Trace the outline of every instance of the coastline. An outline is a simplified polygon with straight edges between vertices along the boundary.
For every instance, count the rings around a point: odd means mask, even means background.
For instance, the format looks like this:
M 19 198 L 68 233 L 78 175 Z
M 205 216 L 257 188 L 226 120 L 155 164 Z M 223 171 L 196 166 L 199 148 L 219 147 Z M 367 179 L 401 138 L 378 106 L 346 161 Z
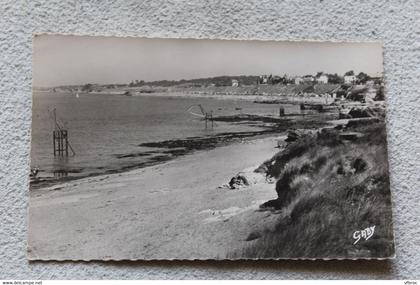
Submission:
M 330 112 L 311 112 L 307 114 L 289 114 L 283 117 L 248 115 L 221 116 L 213 119 L 236 124 L 249 124 L 260 126 L 260 131 L 225 133 L 207 137 L 196 137 L 138 145 L 164 150 L 172 157 L 144 166 L 139 165 L 107 173 L 64 181 L 30 191 L 29 219 L 38 222 L 30 223 L 28 255 L 29 260 L 85 260 L 158 259 L 163 255 L 168 259 L 201 259 L 226 259 L 234 251 L 239 251 L 247 245 L 249 233 L 262 231 L 275 225 L 279 213 L 257 210 L 263 202 L 277 198 L 273 183 L 265 179 L 264 174 L 252 173 L 256 168 L 279 152 L 279 140 L 284 140 L 286 131 L 291 128 L 300 129 L 319 129 L 330 124 L 326 117 L 337 115 Z M 250 173 L 254 182 L 242 189 L 231 189 L 225 186 L 231 178 L 241 173 Z M 194 243 L 186 244 L 184 240 L 190 240 Z M 164 221 L 156 223 L 156 219 Z
M 286 136 L 276 137 L 272 136 L 233 143 L 215 148 L 196 152 L 162 164 L 115 174 L 86 178 L 46 188 L 41 192 L 30 192 L 29 219 L 38 221 L 29 225 L 28 259 L 33 260 L 154 260 L 162 258 L 169 259 L 212 259 L 273 258 L 255 251 L 255 243 L 266 243 L 264 249 L 281 240 L 273 237 L 284 232 L 280 229 L 296 218 L 295 224 L 304 223 L 288 233 L 299 234 L 307 221 L 296 216 L 293 211 L 299 204 L 312 201 L 308 193 L 295 196 L 288 192 L 296 201 L 281 210 L 272 205 L 283 200 L 278 197 L 278 183 L 265 177 L 282 165 L 286 168 L 288 164 L 307 169 L 308 156 L 313 155 L 313 147 L 317 156 L 331 155 L 328 161 L 341 160 L 336 154 L 336 148 L 345 149 L 349 160 L 362 157 L 372 166 L 372 159 L 382 161 L 372 169 L 359 166 L 361 174 L 346 168 L 342 170 L 350 175 L 361 176 L 350 184 L 346 175 L 331 184 L 329 179 L 309 187 L 296 183 L 293 187 L 303 186 L 300 191 L 310 191 L 317 185 L 321 188 L 312 195 L 336 195 L 338 189 L 346 195 L 350 189 L 359 189 L 366 179 L 379 182 L 372 186 L 375 191 L 388 191 L 384 194 L 380 192 L 371 197 L 368 191 L 359 191 L 357 195 L 368 195 L 369 202 L 362 205 L 364 209 L 375 213 L 375 224 L 385 227 L 372 242 L 355 250 L 352 246 L 331 248 L 332 253 L 341 252 L 343 256 L 366 257 L 367 249 L 370 256 L 375 256 L 376 243 L 382 242 L 388 247 L 380 257 L 392 255 L 392 226 L 386 223 L 390 214 L 389 208 L 379 208 L 373 204 L 377 198 L 389 203 L 389 184 L 387 177 L 386 150 L 381 143 L 384 135 L 384 122 L 377 118 L 349 120 L 345 119 L 336 121 L 316 135 L 310 135 L 291 147 L 299 147 L 306 141 L 307 150 L 295 154 L 305 156 L 301 159 L 290 157 L 290 148 L 278 149 L 278 142 L 286 140 Z M 338 206 L 327 199 L 321 199 L 328 207 L 322 207 L 310 213 L 330 216 L 329 207 L 346 207 L 346 212 L 354 210 L 344 199 Z M 361 132 L 358 141 L 361 147 L 356 148 L 350 144 L 331 144 L 331 140 L 342 140 L 347 138 L 330 134 L 353 135 L 352 131 Z M 248 180 L 246 186 L 231 188 L 227 185 L 230 178 L 243 174 Z M 319 175 L 309 176 L 304 177 L 320 182 Z M 268 167 L 266 171 L 253 172 L 264 165 Z M 313 170 L 326 172 L 325 166 Z M 310 258 L 322 257 L 311 253 Z M 379 149 L 369 150 L 372 144 Z M 287 160 L 287 164 L 282 163 L 283 157 Z M 291 243 L 295 239 L 284 239 Z M 283 257 L 293 257 L 287 253 Z M 342 128 L 349 129 L 343 133 Z
M 162 258 L 169 259 L 212 259 L 219 260 L 228 259 L 253 258 L 261 253 L 254 253 L 253 245 L 271 238 L 270 234 L 279 230 L 279 222 L 288 221 L 289 217 L 279 210 L 266 210 L 260 205 L 270 205 L 279 200 L 276 194 L 277 186 L 272 179 L 266 179 L 266 172 L 258 173 L 253 171 L 264 165 L 271 165 L 277 155 L 282 155 L 278 148 L 285 139 L 285 133 L 279 138 L 279 132 L 292 128 L 318 130 L 329 140 L 341 140 L 339 136 L 329 136 L 330 132 L 337 134 L 345 127 L 357 132 L 345 134 L 351 139 L 361 131 L 369 133 L 370 125 L 383 124 L 379 118 L 347 119 L 324 121 L 309 116 L 303 119 L 264 117 L 248 115 L 222 117 L 217 119 L 237 123 L 248 123 L 256 118 L 260 124 L 274 123 L 256 136 L 251 132 L 242 138 L 233 136 L 227 140 L 197 137 L 184 140 L 170 140 L 145 145 L 176 151 L 184 148 L 176 159 L 148 167 L 117 173 L 84 178 L 30 192 L 29 219 L 38 221 L 30 224 L 28 255 L 29 260 L 153 260 Z M 230 178 L 245 175 L 250 185 L 230 188 L 228 185 Z M 363 249 L 354 252 L 346 248 L 344 254 L 358 256 L 364 253 Z M 390 226 L 385 224 L 387 230 L 383 235 L 388 245 Z M 309 140 L 309 147 L 316 146 L 316 135 Z M 343 181 L 333 187 L 346 188 L 349 183 Z M 368 147 L 364 145 L 358 150 L 362 155 Z M 334 147 L 329 146 L 332 157 L 338 159 L 334 154 Z M 345 144 L 351 154 L 355 151 L 349 144 Z M 305 150 L 302 155 L 310 156 L 310 150 Z M 362 144 L 370 143 L 370 139 L 365 139 Z M 390 246 L 386 254 L 393 252 Z M 326 150 L 315 152 L 322 155 Z M 286 211 L 293 209 L 294 203 Z M 387 166 L 382 162 L 376 165 Z
M 82 174 L 79 172 L 77 176 L 67 176 L 59 178 L 39 178 L 31 181 L 30 186 L 31 191 L 35 191 L 47 187 L 90 177 L 95 177 L 117 173 L 121 173 L 135 169 L 139 169 L 161 164 L 198 151 L 208 150 L 227 145 L 240 141 L 249 140 L 284 134 L 289 128 L 315 129 L 326 126 L 330 123 L 319 119 L 320 114 L 311 115 L 293 114 L 288 114 L 283 117 L 262 116 L 245 114 L 240 115 L 224 116 L 214 117 L 214 121 L 228 122 L 234 124 L 247 124 L 254 127 L 257 126 L 261 130 L 252 130 L 248 131 L 219 133 L 210 136 L 190 137 L 179 139 L 146 143 L 142 143 L 137 146 L 142 147 L 148 147 L 151 151 L 144 151 L 134 152 L 122 155 L 114 155 L 121 158 L 136 157 L 141 157 L 145 160 L 131 163 L 117 168 L 110 168 Z M 332 113 L 325 113 L 322 115 L 327 115 Z
M 57 185 L 69 182 L 80 180 L 87 178 L 123 173 L 137 169 L 141 169 L 151 167 L 169 162 L 185 156 L 193 154 L 197 152 L 206 151 L 240 142 L 256 140 L 263 138 L 281 135 L 286 130 L 280 130 L 273 128 L 268 128 L 258 131 L 223 133 L 210 136 L 196 137 L 188 137 L 184 139 L 179 139 L 138 144 L 140 148 L 143 146 L 153 149 L 145 152 L 137 152 L 121 155 L 121 158 L 132 157 L 138 157 L 151 156 L 143 162 L 137 162 L 118 168 L 109 169 L 77 176 L 69 176 L 56 179 L 48 179 L 42 178 L 30 182 L 30 191 L 37 191 Z

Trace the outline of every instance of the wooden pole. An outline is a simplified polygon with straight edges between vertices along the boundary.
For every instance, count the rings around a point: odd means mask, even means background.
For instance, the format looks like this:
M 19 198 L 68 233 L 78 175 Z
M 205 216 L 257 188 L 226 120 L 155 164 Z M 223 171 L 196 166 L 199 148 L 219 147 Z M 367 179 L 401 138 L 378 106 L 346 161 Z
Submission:
M 61 133 L 59 131 L 57 132 L 58 138 L 57 142 L 58 146 L 58 155 L 61 156 Z
M 63 130 L 57 122 L 56 110 L 54 107 L 53 114 L 54 120 L 53 141 L 53 148 L 54 156 L 62 156 L 65 154 L 67 157 L 69 153 L 69 148 L 71 151 L 73 156 L 76 154 L 74 150 L 69 142 L 68 136 L 68 132 L 67 130 Z
M 61 151 L 62 153 L 62 145 L 61 141 L 62 143 L 61 137 L 61 133 L 62 132 L 58 131 L 58 153 L 60 157 L 62 155 Z
M 64 143 L 63 139 L 64 135 L 63 137 L 63 132 L 60 132 L 60 142 L 61 150 L 60 148 L 61 152 L 61 156 L 63 155 L 64 147 Z
M 58 134 L 56 132 L 57 128 L 56 115 L 56 111 L 55 107 L 53 111 L 54 121 L 54 125 L 53 136 L 53 140 L 54 156 L 58 155 L 57 154 L 57 147 L 59 147 L 60 146 L 56 144 L 58 143 L 57 136 Z
M 53 148 L 54 156 L 56 156 L 56 135 L 54 129 L 53 131 Z
M 300 110 L 305 110 L 305 106 L 304 103 L 301 103 L 300 106 Z
M 286 116 L 285 115 L 285 111 L 284 107 L 280 107 L 279 113 L 280 111 L 280 117 Z
M 66 130 L 65 141 L 65 146 L 66 150 L 65 148 L 66 154 L 67 157 L 68 155 L 68 134 Z
M 56 112 L 56 111 L 55 107 L 53 111 L 54 115 L 54 130 L 58 129 L 57 128 Z

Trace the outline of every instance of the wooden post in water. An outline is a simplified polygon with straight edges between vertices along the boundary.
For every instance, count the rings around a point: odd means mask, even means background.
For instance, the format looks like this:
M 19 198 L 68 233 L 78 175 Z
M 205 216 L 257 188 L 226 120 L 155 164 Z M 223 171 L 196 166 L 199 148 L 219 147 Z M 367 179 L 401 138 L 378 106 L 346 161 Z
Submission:
M 285 110 L 283 106 L 281 106 L 279 110 L 280 116 L 281 117 L 285 116 Z
M 205 123 L 205 127 L 207 130 L 208 126 L 208 121 L 212 122 L 211 123 L 211 128 L 215 127 L 214 126 L 213 115 L 213 111 L 209 111 L 211 112 L 206 112 L 204 117 Z
M 75 153 L 69 142 L 68 137 L 68 131 L 63 129 L 59 124 L 57 121 L 56 115 L 56 111 L 54 108 L 54 120 L 53 141 L 53 150 L 54 156 L 68 156 L 69 154 L 69 148 L 72 152 L 74 156 L 76 154 Z
M 68 156 L 68 151 L 69 147 L 68 140 L 68 134 L 66 130 L 65 143 L 65 148 L 66 156 Z
M 53 146 L 54 156 L 56 156 L 56 144 L 55 131 L 53 131 Z
M 68 138 L 68 134 L 67 130 L 57 129 L 53 131 L 53 142 L 54 152 L 54 156 L 62 156 L 64 155 L 68 156 L 69 145 Z
M 305 110 L 305 106 L 304 103 L 301 103 L 300 105 L 300 109 L 301 111 Z

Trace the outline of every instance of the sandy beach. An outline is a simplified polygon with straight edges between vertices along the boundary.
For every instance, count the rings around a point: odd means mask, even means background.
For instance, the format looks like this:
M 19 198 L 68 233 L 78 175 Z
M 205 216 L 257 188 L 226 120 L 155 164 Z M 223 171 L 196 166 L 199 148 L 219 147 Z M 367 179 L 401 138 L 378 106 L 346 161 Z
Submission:
M 28 259 L 35 259 L 75 260 L 132 259 L 187 259 L 192 257 L 207 259 L 225 259 L 229 253 L 246 245 L 249 233 L 261 227 L 267 228 L 276 215 L 270 212 L 262 212 L 256 211 L 262 202 L 275 198 L 274 184 L 266 183 L 263 178 L 247 187 L 233 190 L 220 186 L 229 182 L 231 177 L 242 171 L 251 171 L 278 151 L 275 137 L 245 141 L 187 155 L 166 163 L 122 173 L 92 177 L 68 182 L 47 188 L 34 190 L 30 193 L 31 203 L 29 210 L 29 235 Z
M 385 86 L 383 80 L 382 47 L 380 43 L 351 43 L 257 42 L 149 39 L 115 39 L 42 35 L 34 39 L 35 69 L 33 86 L 27 258 L 31 260 L 198 260 L 245 259 L 354 259 L 389 258 L 394 256 L 390 186 L 385 118 Z

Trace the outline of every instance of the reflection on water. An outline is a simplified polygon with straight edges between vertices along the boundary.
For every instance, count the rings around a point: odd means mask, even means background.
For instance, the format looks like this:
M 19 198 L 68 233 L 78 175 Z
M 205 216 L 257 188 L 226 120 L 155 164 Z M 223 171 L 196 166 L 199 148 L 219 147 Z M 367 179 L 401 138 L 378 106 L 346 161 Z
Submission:
M 69 158 L 65 156 L 55 156 L 53 159 L 53 165 L 52 172 L 54 179 L 60 179 L 68 176 L 68 172 L 67 168 L 69 164 Z
M 60 179 L 68 176 L 68 171 L 64 170 L 54 170 L 53 175 L 54 173 L 54 179 Z

